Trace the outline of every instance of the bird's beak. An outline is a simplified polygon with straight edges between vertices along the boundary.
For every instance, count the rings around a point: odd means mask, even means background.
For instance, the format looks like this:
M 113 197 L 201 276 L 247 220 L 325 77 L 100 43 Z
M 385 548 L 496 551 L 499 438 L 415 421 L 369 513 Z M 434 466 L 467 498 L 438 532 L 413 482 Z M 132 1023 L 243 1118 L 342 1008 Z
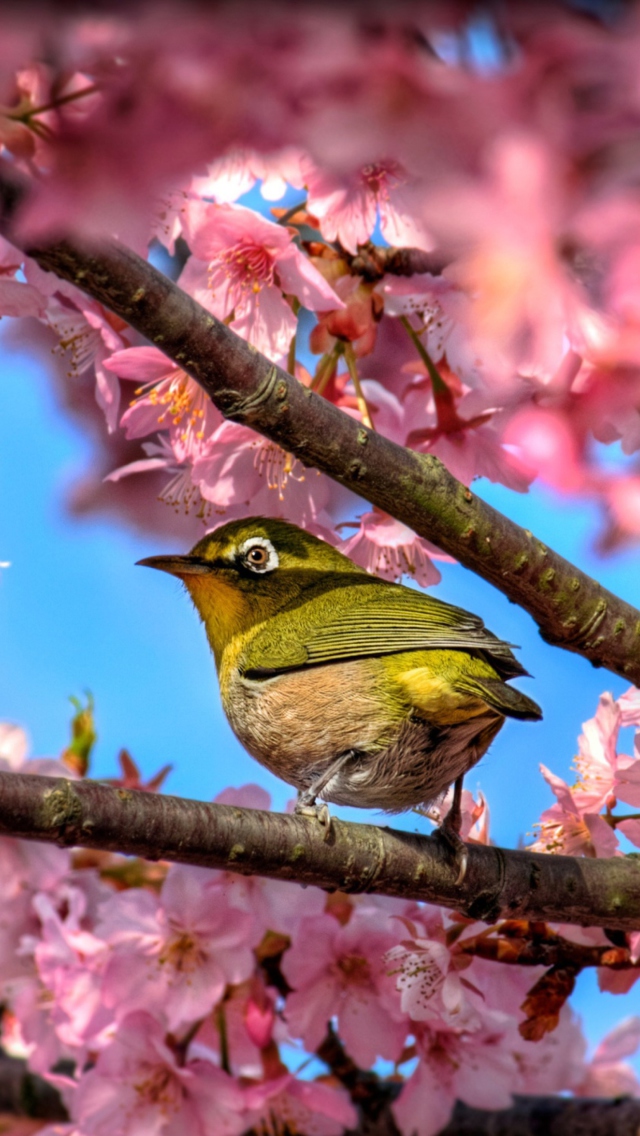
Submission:
M 135 563 L 141 566 L 148 566 L 182 578 L 191 575 L 203 575 L 211 573 L 214 569 L 213 565 L 203 558 L 187 555 L 169 555 L 150 556 Z

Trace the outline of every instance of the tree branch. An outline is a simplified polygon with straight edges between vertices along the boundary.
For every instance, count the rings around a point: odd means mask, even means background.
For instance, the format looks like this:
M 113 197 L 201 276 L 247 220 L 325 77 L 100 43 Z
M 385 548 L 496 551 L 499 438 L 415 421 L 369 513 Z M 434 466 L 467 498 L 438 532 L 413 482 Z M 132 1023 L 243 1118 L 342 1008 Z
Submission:
M 640 1101 L 636 1099 L 571 1099 L 556 1097 L 515 1097 L 512 1108 L 493 1112 L 472 1108 L 458 1101 L 451 1120 L 439 1136 L 636 1136 L 640 1128 Z M 2 1132 L 13 1131 L 12 1118 L 28 1117 L 47 1122 L 67 1121 L 68 1115 L 58 1091 L 43 1078 L 29 1071 L 25 1061 L 10 1057 L 0 1051 L 0 1123 Z M 330 1039 L 321 1050 L 321 1057 L 349 1089 L 362 1117 L 357 1133 L 361 1136 L 399 1136 L 389 1104 L 398 1095 L 399 1083 L 381 1080 L 373 1074 L 361 1074 L 345 1056 L 336 1038 L 337 1046 L 332 1050 Z
M 436 838 L 333 819 L 327 840 L 324 828 L 312 819 L 109 787 L 97 782 L 0 772 L 0 834 L 72 846 L 76 845 L 140 856 L 289 880 L 348 893 L 370 892 L 435 903 L 491 923 L 502 917 L 547 922 L 560 922 L 627 930 L 640 927 L 640 863 L 634 858 L 584 859 L 532 853 L 468 844 L 469 865 L 463 885 L 457 887 L 447 845 Z
M 316 467 L 403 522 L 485 578 L 531 614 L 548 642 L 575 652 L 640 685 L 640 612 L 607 590 L 458 482 L 436 457 L 403 448 L 364 426 L 278 368 L 134 252 L 114 242 L 92 252 L 65 241 L 40 249 L 26 249 L 42 266 L 76 285 L 122 318 L 160 348 L 203 387 L 224 416 L 252 427 L 297 456 L 306 466 Z M 5 166 L 0 182 L 0 232 L 13 243 L 21 244 L 11 226 L 23 190 L 16 184 L 14 172 Z

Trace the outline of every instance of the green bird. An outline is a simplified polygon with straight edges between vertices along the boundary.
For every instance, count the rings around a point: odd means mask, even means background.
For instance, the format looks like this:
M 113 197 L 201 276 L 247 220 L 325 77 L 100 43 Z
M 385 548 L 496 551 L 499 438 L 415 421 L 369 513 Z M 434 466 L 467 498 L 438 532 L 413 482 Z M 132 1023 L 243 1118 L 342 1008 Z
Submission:
M 527 673 L 513 655 L 509 645 L 491 634 L 477 616 L 423 593 L 373 577 L 327 543 L 285 521 L 258 517 L 227 523 L 199 541 L 188 555 L 157 555 L 138 562 L 173 574 L 183 581 L 204 624 L 218 672 L 223 707 L 236 736 L 257 760 L 298 790 L 298 811 L 314 811 L 319 800 L 394 813 L 431 804 L 455 781 L 454 805 L 448 819 L 450 834 L 459 826 L 459 802 L 463 775 L 481 759 L 506 718 L 541 719 L 538 704 L 506 682 Z

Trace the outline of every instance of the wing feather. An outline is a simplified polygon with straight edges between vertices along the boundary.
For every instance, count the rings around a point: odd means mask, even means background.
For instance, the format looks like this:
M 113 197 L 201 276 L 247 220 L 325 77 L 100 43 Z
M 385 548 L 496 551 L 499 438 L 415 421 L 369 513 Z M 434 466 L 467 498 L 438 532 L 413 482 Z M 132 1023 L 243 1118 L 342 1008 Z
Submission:
M 511 645 L 498 639 L 486 629 L 480 618 L 464 610 L 409 588 L 372 579 L 369 583 L 327 590 L 274 616 L 251 641 L 241 663 L 241 668 L 246 674 L 265 675 L 302 667 L 362 657 L 425 649 L 450 649 L 481 653 L 490 659 L 500 675 L 505 678 L 527 674 L 510 651 Z

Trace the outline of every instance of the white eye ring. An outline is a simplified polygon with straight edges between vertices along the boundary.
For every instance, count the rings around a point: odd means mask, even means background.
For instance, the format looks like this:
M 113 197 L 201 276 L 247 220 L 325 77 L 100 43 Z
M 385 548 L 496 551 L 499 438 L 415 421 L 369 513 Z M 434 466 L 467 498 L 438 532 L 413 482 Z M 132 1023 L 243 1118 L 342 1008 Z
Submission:
M 244 566 L 257 574 L 264 574 L 272 571 L 279 566 L 279 559 L 278 554 L 271 541 L 264 537 L 257 536 L 249 538 L 238 547 L 238 556 Z

